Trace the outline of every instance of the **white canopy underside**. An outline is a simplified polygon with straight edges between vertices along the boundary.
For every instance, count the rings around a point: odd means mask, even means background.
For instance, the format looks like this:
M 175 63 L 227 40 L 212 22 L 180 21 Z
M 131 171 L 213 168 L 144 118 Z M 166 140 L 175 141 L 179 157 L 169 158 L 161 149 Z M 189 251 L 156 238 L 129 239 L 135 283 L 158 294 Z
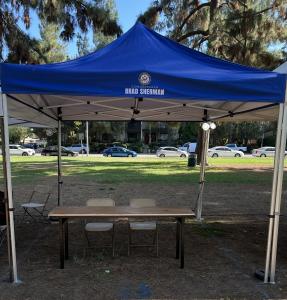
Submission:
M 9 126 L 17 126 L 33 128 L 47 128 L 52 126 L 43 125 L 31 122 L 24 120 L 12 118 L 9 118 Z
M 109 121 L 128 121 L 133 119 L 143 121 L 203 121 L 207 112 L 208 120 L 233 121 L 268 121 L 277 120 L 278 114 L 278 105 L 272 106 L 272 103 L 262 102 L 248 102 L 208 101 L 196 100 L 143 98 L 142 101 L 136 98 L 81 96 L 49 95 L 34 95 L 18 94 L 16 95 L 7 95 L 9 116 L 14 118 L 26 120 L 35 123 L 52 126 L 56 126 L 58 115 L 58 109 L 62 109 L 60 116 L 63 121 L 68 120 L 86 120 Z

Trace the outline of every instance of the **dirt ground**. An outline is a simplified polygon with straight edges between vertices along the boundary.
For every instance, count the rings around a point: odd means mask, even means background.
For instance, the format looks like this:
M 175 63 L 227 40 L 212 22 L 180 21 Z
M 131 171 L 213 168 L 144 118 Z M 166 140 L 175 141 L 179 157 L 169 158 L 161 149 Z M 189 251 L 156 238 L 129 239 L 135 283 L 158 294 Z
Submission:
M 181 270 L 175 257 L 175 223 L 160 223 L 159 239 L 160 256 L 156 258 L 153 249 L 142 248 L 133 250 L 131 256 L 127 257 L 127 224 L 117 225 L 116 250 L 116 257 L 112 259 L 110 249 L 86 249 L 87 244 L 83 231 L 83 223 L 74 220 L 70 225 L 70 257 L 64 270 L 59 270 L 58 241 L 58 224 L 22 223 L 20 205 L 31 187 L 26 185 L 16 186 L 14 192 L 16 203 L 16 231 L 19 274 L 22 283 L 16 285 L 7 283 L 7 260 L 4 245 L 0 249 L 0 299 L 156 299 L 287 299 L 287 229 L 286 208 L 283 207 L 280 227 L 276 285 L 266 285 L 254 277 L 255 270 L 264 268 L 267 235 L 269 206 L 271 194 L 271 186 L 250 184 L 251 185 L 235 184 L 206 184 L 203 209 L 204 221 L 201 225 L 192 221 L 185 226 L 185 268 Z M 171 185 L 149 184 L 117 185 L 109 184 L 99 185 L 92 182 L 83 182 L 66 179 L 63 190 L 63 200 L 65 205 L 85 205 L 85 201 L 93 197 L 112 197 L 118 205 L 127 205 L 130 198 L 143 197 L 155 198 L 159 206 L 193 206 L 198 186 L 183 184 L 175 186 Z M 105 240 L 108 244 L 110 236 L 106 233 L 98 235 L 98 242 Z M 135 238 L 146 241 L 150 239 L 149 235 L 138 234 Z M 49 203 L 49 209 L 57 204 L 54 196 Z M 53 186 L 52 178 L 44 183 Z

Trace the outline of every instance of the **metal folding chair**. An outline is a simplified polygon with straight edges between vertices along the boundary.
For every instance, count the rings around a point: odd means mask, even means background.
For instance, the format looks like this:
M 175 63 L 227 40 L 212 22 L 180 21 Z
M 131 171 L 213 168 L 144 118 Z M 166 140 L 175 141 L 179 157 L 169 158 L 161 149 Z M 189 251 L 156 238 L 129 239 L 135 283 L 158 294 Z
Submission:
M 51 194 L 50 188 L 47 186 L 36 186 L 33 190 L 27 203 L 22 204 L 21 207 L 22 207 L 24 211 L 23 213 L 22 222 L 24 222 L 26 217 L 30 217 L 33 221 L 37 222 L 37 218 L 39 218 L 44 221 L 46 217 L 45 213 L 47 212 L 46 207 L 47 203 L 50 198 Z
M 91 223 L 86 223 L 85 226 L 85 233 L 87 240 L 89 249 L 90 248 L 112 248 L 112 255 L 114 258 L 115 254 L 115 226 L 114 222 L 93 222 Z M 91 242 L 89 238 L 89 233 L 94 232 L 105 232 L 107 231 L 111 231 L 112 235 L 112 244 L 110 245 L 102 246 L 91 246 Z M 94 199 L 89 199 L 86 203 L 87 206 L 115 206 L 115 201 L 109 198 L 96 198 Z
M 135 222 L 131 221 L 133 222 L 129 222 L 128 246 L 128 257 L 130 254 L 131 247 L 155 247 L 156 251 L 156 256 L 158 256 L 158 225 L 156 221 L 143 221 Z M 138 244 L 132 243 L 132 231 L 154 231 L 154 239 L 152 244 Z M 133 207 L 152 207 L 156 206 L 156 203 L 154 199 L 143 198 L 140 198 L 136 199 L 131 199 L 130 202 L 130 206 Z

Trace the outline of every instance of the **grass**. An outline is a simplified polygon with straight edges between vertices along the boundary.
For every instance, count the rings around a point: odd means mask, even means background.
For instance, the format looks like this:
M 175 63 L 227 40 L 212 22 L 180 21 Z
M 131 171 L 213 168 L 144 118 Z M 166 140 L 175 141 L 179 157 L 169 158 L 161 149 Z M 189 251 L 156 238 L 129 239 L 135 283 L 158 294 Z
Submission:
M 130 183 L 137 182 L 146 183 L 150 182 L 172 184 L 191 183 L 198 182 L 199 172 L 199 168 L 188 168 L 186 159 L 176 158 L 136 157 L 138 158 L 110 158 L 90 156 L 90 157 L 81 156 L 74 158 L 63 158 L 63 176 L 77 178 L 77 180 L 94 181 L 101 183 Z M 271 182 L 272 176 L 271 170 L 273 162 L 273 158 L 218 158 L 214 159 L 210 158 L 206 176 L 207 182 L 222 183 L 246 183 L 253 184 Z M 26 157 L 14 156 L 12 159 L 12 174 L 13 182 L 17 184 L 34 182 L 45 177 L 55 177 L 57 174 L 57 157 L 43 157 L 39 156 L 31 157 Z M 1 178 L 3 178 L 1 169 Z

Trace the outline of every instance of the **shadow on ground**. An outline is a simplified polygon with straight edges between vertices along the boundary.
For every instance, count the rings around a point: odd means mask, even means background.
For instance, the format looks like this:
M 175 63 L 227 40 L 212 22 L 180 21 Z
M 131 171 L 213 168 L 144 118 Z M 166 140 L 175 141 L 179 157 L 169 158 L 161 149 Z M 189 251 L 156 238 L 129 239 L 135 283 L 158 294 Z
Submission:
M 179 269 L 178 262 L 175 258 L 175 224 L 160 224 L 160 257 L 156 258 L 152 249 L 135 249 L 130 257 L 127 257 L 127 233 L 125 224 L 117 225 L 116 257 L 112 258 L 109 250 L 93 249 L 86 250 L 86 241 L 83 235 L 83 225 L 77 221 L 70 225 L 70 258 L 67 262 L 64 270 L 59 270 L 58 249 L 58 226 L 54 224 L 26 224 L 17 226 L 17 244 L 19 264 L 19 273 L 23 283 L 15 286 L 4 282 L 6 275 L 5 268 L 1 268 L 0 277 L 2 281 L 0 299 L 150 299 L 239 298 L 252 299 L 287 298 L 286 262 L 285 257 L 287 241 L 286 237 L 281 237 L 278 266 L 277 285 L 265 285 L 253 277 L 254 270 L 264 266 L 265 250 L 266 224 L 261 221 L 254 222 L 249 219 L 243 219 L 235 224 L 232 219 L 223 223 L 210 221 L 202 225 L 190 224 L 186 225 L 186 269 Z M 97 241 L 109 241 L 109 235 L 99 235 Z M 142 242 L 152 237 L 138 235 L 134 237 Z M 1 252 L 1 265 L 5 264 L 5 258 Z M 283 223 L 282 228 L 287 229 L 287 224 Z

